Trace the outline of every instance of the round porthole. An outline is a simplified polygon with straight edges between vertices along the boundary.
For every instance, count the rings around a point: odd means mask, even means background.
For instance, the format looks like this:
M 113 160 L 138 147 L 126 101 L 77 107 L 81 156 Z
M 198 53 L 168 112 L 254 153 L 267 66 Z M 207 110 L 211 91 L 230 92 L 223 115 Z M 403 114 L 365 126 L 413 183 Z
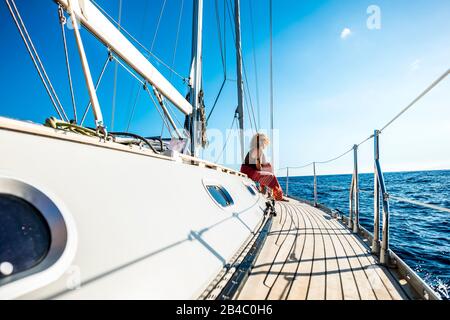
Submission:
M 72 262 L 75 255 L 76 245 L 76 235 L 75 224 L 65 208 L 58 202 L 48 196 L 42 190 L 22 181 L 7 177 L 0 177 L 0 299 L 11 299 L 44 286 L 59 278 L 65 272 Z
M 7 278 L 33 268 L 41 262 L 47 256 L 51 242 L 50 228 L 41 213 L 32 205 L 28 202 L 16 196 L 8 194 L 0 193 L 0 280 L 7 280 Z

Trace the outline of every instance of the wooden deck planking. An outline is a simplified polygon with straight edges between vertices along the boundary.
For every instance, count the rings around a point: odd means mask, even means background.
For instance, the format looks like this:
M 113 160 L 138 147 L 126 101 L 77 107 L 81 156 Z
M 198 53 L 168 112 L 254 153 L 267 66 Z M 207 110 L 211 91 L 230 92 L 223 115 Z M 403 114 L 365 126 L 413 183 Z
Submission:
M 359 300 L 360 298 L 358 289 L 346 252 L 342 243 L 337 237 L 335 227 L 327 227 L 327 233 L 329 234 L 331 241 L 334 246 L 335 252 L 335 257 L 338 262 L 339 270 L 339 275 L 341 279 L 341 283 L 342 299 L 347 300 Z M 308 206 L 302 206 L 302 210 L 306 213 L 317 218 L 314 214 L 310 211 Z M 341 229 L 342 225 L 338 228 Z
M 379 266 L 376 264 L 378 263 L 374 257 L 370 252 L 370 248 L 364 244 L 364 242 L 360 241 L 355 237 L 348 237 L 348 239 L 351 243 L 359 258 L 362 265 L 363 266 L 370 281 L 373 289 L 376 295 L 379 300 L 390 300 L 392 299 L 397 300 L 406 299 L 406 296 L 396 283 L 394 278 L 388 273 L 386 269 Z M 330 220 L 335 225 L 340 223 L 335 220 Z M 350 231 L 345 229 L 342 232 L 350 233 Z
M 368 278 L 365 273 L 364 269 L 361 264 L 353 248 L 348 241 L 348 237 L 354 237 L 350 232 L 343 228 L 338 231 L 336 227 L 334 228 L 335 235 L 338 241 L 340 241 L 344 249 L 345 254 L 348 260 L 351 271 L 355 280 L 359 295 L 362 300 L 372 300 L 376 299 Z M 319 215 L 319 213 L 322 217 L 326 214 L 320 211 L 316 210 L 311 210 L 312 214 Z
M 309 300 L 324 300 L 326 292 L 326 275 L 325 250 L 322 232 L 324 230 L 318 225 L 318 221 L 314 216 L 311 220 L 313 226 L 314 240 L 315 245 L 313 259 L 313 263 L 307 298 Z
M 252 276 L 247 281 L 244 289 L 240 295 L 240 299 L 248 300 L 249 299 L 262 300 L 267 298 L 270 287 L 266 286 L 265 283 L 267 276 L 270 271 L 275 258 L 273 251 L 274 250 L 278 251 L 278 242 L 283 235 L 284 231 L 289 228 L 288 216 L 285 207 L 283 207 L 278 210 L 278 215 L 273 224 L 269 234 L 258 258 L 258 262 L 254 267 L 252 271 Z M 258 288 L 257 290 L 253 290 L 253 288 Z
M 239 295 L 238 299 L 268 299 L 272 300 L 283 299 L 306 300 L 306 299 L 319 300 L 390 299 L 402 299 L 406 298 L 393 278 L 385 268 L 377 264 L 377 260 L 371 255 L 369 249 L 360 238 L 351 233 L 346 227 L 320 210 L 292 199 L 289 203 L 277 203 L 277 209 L 278 215 L 275 219 L 271 231 L 250 275 Z
M 305 237 L 301 236 L 301 232 L 305 230 L 305 221 L 303 217 L 298 215 L 294 207 L 292 207 L 292 215 L 296 221 L 296 230 L 293 243 L 290 250 L 288 258 L 283 264 L 283 268 L 279 274 L 279 277 L 269 292 L 268 297 L 269 300 L 274 299 L 286 299 L 288 295 L 290 290 L 290 286 L 295 275 L 297 273 L 298 263 L 303 251 L 305 241 Z
M 330 232 L 325 226 L 324 222 L 319 219 L 316 219 L 322 228 L 322 233 L 325 249 L 325 258 L 324 258 L 326 265 L 326 278 L 325 299 L 330 300 L 343 300 L 343 292 L 341 276 L 340 271 L 339 264 L 334 243 L 333 238 Z
M 302 214 L 305 222 L 305 227 L 303 231 L 300 235 L 300 238 L 304 238 L 304 244 L 302 252 L 297 262 L 297 272 L 292 275 L 292 281 L 288 297 L 288 299 L 294 299 L 293 296 L 300 300 L 306 300 L 308 292 L 310 281 L 310 276 L 312 271 L 315 241 L 313 226 L 310 217 Z M 298 215 L 299 213 L 297 210 L 296 212 Z
M 285 213 L 286 211 L 286 218 L 289 223 L 289 229 L 282 233 L 284 235 L 275 243 L 278 247 L 278 251 L 269 273 L 265 281 L 265 285 L 271 289 L 268 294 L 273 290 L 274 285 L 277 281 L 284 266 L 289 259 L 291 251 L 294 245 L 296 240 L 295 235 L 297 232 L 297 226 L 298 224 L 295 220 L 295 215 L 294 217 L 291 211 L 291 208 L 287 207 Z

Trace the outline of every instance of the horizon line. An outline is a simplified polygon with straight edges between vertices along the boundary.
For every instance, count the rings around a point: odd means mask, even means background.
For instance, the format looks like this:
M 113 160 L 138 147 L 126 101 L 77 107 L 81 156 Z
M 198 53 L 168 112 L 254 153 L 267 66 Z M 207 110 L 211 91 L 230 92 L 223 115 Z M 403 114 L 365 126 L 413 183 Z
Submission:
M 388 173 L 407 173 L 422 172 L 426 172 L 445 171 L 450 171 L 450 168 L 446 169 L 435 169 L 419 170 L 415 170 L 407 171 L 409 170 L 399 171 L 387 171 L 383 172 L 383 174 Z M 347 175 L 351 175 L 354 173 L 337 173 L 333 174 L 325 174 L 315 175 L 318 176 L 330 176 Z M 297 175 L 293 176 L 289 176 L 289 178 L 298 177 L 314 177 L 314 175 Z M 357 174 L 374 174 L 374 172 L 360 172 Z M 286 175 L 282 176 L 277 175 L 277 178 L 286 178 Z

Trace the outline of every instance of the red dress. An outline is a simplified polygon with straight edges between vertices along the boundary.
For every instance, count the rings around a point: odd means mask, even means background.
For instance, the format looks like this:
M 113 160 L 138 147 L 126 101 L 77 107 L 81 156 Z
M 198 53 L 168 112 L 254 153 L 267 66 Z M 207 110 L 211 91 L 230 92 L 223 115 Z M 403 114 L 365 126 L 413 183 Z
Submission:
M 283 194 L 282 189 L 275 175 L 274 174 L 273 169 L 270 163 L 262 164 L 261 166 L 261 170 L 257 170 L 256 164 L 253 164 L 250 160 L 250 153 L 248 153 L 245 160 L 244 164 L 242 164 L 240 171 L 245 174 L 254 181 L 259 183 L 263 187 L 267 187 L 271 189 L 273 193 L 275 200 L 283 200 Z

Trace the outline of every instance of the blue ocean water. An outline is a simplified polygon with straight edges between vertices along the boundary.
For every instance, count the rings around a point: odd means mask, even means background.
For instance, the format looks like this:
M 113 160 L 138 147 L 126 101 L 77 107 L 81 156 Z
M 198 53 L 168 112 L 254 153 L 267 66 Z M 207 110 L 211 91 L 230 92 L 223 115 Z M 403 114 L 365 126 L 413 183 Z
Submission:
M 450 291 L 450 213 L 438 211 L 409 204 L 390 200 L 390 247 L 432 287 L 445 299 L 449 299 Z M 389 194 L 444 207 L 450 209 L 450 170 L 443 171 L 432 171 L 385 173 L 385 183 Z M 348 215 L 349 209 L 349 191 L 351 180 L 351 175 L 328 175 L 317 177 L 319 202 L 333 209 L 338 209 Z M 373 233 L 373 174 L 360 174 L 360 224 Z M 289 195 L 313 201 L 313 177 L 309 176 L 289 177 Z M 286 178 L 280 177 L 279 181 L 285 191 Z

